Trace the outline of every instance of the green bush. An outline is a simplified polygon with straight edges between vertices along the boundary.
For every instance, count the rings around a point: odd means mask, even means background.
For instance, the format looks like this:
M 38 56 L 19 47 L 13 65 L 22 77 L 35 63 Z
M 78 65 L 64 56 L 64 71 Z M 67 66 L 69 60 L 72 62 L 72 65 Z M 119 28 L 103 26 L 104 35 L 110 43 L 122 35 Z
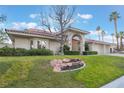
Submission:
M 64 51 L 64 54 L 67 55 L 79 55 L 81 53 L 78 51 Z
M 27 54 L 32 55 L 30 56 L 37 55 L 53 55 L 53 52 L 51 50 L 47 49 L 43 49 L 45 48 L 41 49 L 33 49 L 29 50 Z
M 69 51 L 70 49 L 71 48 L 67 45 L 64 45 L 63 47 L 63 51 Z
M 97 51 L 85 51 L 84 50 L 83 55 L 94 55 L 98 54 Z
M 5 48 L 0 48 L 0 56 L 26 56 L 39 55 L 53 55 L 53 52 L 51 50 L 43 48 L 41 49 L 34 49 L 28 50 L 20 48 L 15 48 L 17 49 L 13 48 L 3 47 Z

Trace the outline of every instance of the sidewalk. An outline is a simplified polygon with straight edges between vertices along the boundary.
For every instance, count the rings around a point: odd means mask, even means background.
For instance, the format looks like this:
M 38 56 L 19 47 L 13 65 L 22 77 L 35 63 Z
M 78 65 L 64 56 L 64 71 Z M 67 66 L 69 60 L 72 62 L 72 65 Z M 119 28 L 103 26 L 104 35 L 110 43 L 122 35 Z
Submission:
M 123 76 L 119 78 L 101 87 L 102 88 L 124 88 L 124 76 Z

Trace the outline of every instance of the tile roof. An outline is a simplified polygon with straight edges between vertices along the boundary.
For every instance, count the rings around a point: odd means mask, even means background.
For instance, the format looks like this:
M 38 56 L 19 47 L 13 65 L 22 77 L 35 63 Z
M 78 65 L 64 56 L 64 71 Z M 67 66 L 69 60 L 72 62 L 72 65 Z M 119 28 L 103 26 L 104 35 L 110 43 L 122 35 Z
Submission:
M 12 30 L 8 29 L 5 29 L 6 32 L 11 32 L 15 33 L 13 32 L 20 34 L 18 33 L 22 34 L 20 33 L 26 34 L 39 35 L 48 36 L 53 37 L 57 34 L 49 32 L 44 30 L 34 29 L 20 30 L 16 30 L 10 29 Z
M 90 39 L 86 39 L 86 42 L 91 43 L 96 43 L 101 44 L 112 45 L 116 45 L 116 44 L 103 41 L 95 40 Z

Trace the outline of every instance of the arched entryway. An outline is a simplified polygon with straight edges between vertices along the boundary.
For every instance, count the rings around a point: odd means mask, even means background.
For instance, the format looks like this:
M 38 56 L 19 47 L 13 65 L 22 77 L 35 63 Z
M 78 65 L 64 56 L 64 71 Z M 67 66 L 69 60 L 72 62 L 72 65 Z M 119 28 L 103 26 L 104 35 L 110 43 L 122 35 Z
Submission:
M 72 51 L 80 51 L 81 49 L 81 45 L 80 45 L 82 40 L 81 36 L 76 34 L 77 35 L 73 35 L 72 40 Z

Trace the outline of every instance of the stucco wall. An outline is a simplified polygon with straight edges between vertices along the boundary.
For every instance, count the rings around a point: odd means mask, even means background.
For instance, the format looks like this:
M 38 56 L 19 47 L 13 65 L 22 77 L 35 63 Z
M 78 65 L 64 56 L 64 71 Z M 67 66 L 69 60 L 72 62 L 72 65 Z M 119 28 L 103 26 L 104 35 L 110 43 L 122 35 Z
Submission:
M 14 43 L 16 49 L 17 48 L 21 48 L 30 49 L 30 40 L 27 38 L 22 37 L 24 38 L 16 37 L 15 38 L 15 45 Z
M 60 49 L 60 43 L 56 41 L 50 40 L 49 43 L 49 49 L 53 51 L 55 53 L 53 54 L 57 54 Z
M 21 48 L 30 49 L 30 41 L 33 40 L 33 48 L 37 49 L 37 42 L 38 40 L 41 44 L 42 41 L 46 41 L 46 48 L 51 50 L 55 53 L 57 53 L 59 51 L 60 45 L 57 41 L 47 39 L 39 38 L 25 38 L 15 37 L 15 48 Z
M 109 45 L 97 44 L 89 44 L 89 49 L 92 51 L 97 51 L 99 55 L 100 54 L 109 54 L 110 52 L 110 50 L 111 46 Z

